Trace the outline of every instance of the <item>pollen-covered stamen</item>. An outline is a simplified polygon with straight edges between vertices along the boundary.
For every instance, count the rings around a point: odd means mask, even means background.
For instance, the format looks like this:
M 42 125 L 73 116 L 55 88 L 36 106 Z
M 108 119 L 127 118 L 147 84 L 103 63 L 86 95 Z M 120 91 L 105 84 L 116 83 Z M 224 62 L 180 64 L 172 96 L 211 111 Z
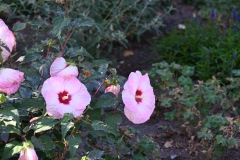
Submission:
M 142 97 L 143 99 L 142 95 L 142 91 L 141 90 L 137 90 L 136 92 L 135 99 L 137 103 L 141 103 L 142 101 Z
M 71 100 L 71 96 L 67 91 L 63 91 L 63 92 L 58 93 L 58 98 L 60 103 L 66 104 L 70 104 L 69 103 Z

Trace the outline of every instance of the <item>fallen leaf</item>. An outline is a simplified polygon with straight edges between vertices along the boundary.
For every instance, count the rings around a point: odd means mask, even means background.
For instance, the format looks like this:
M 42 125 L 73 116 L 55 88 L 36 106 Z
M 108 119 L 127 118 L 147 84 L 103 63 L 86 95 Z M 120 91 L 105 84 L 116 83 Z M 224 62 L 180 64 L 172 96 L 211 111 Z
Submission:
M 173 143 L 173 140 L 165 142 L 164 147 L 167 148 L 171 148 Z
M 134 53 L 132 50 L 131 50 L 125 50 L 123 54 L 125 56 L 123 57 L 127 57 L 135 54 Z

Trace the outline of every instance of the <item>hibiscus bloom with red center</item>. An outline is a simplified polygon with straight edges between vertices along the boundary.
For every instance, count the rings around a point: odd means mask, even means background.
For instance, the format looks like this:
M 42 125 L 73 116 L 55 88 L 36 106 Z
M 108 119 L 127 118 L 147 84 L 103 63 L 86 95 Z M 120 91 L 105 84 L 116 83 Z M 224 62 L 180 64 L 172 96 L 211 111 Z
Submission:
M 66 78 L 60 77 L 56 76 L 58 77 L 51 77 L 44 82 L 41 92 L 46 102 L 47 114 L 57 119 L 59 119 L 63 117 L 65 113 L 72 113 L 75 118 L 81 115 L 86 108 L 86 106 L 90 103 L 91 99 L 91 97 L 85 86 L 75 77 L 70 77 Z
M 128 79 L 124 85 L 124 89 L 122 92 L 122 98 L 124 105 L 125 103 L 124 112 L 125 114 L 128 119 L 134 123 L 137 124 L 143 123 L 147 121 L 150 117 L 154 110 L 155 106 L 155 97 L 152 86 L 151 86 L 148 74 L 142 75 L 141 72 L 137 71 L 135 72 L 131 72 L 128 78 Z

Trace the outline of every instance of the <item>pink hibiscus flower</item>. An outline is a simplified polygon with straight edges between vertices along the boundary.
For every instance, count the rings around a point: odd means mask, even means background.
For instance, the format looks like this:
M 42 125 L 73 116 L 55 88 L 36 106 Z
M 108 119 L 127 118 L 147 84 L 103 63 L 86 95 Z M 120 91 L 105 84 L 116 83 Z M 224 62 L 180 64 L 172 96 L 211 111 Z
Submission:
M 120 91 L 120 85 L 118 84 L 116 85 L 112 85 L 108 87 L 105 89 L 105 93 L 110 92 L 114 93 L 117 97 Z
M 154 110 L 155 106 L 155 97 L 152 86 L 150 85 L 150 81 L 148 75 L 149 74 L 142 75 L 141 72 L 137 71 L 135 72 L 131 72 L 128 78 L 128 79 L 124 85 L 124 89 L 122 92 L 122 98 L 123 102 L 125 105 L 124 112 L 127 118 L 134 123 L 137 124 L 143 123 L 147 121 L 150 117 Z
M 46 106 L 48 115 L 52 116 L 56 119 L 59 119 L 63 117 L 65 113 L 72 113 L 75 118 L 81 115 L 86 108 L 86 106 L 90 103 L 91 99 L 91 97 L 87 90 L 87 89 L 77 78 L 72 76 L 67 78 L 60 77 L 56 76 L 58 77 L 51 77 L 44 82 L 41 92 L 46 102 Z
M 0 91 L 4 93 L 11 94 L 15 93 L 15 91 L 16 93 L 21 84 L 24 80 L 24 73 L 19 71 L 8 68 L 4 68 L 6 69 L 0 69 Z
M 63 77 L 67 78 L 65 77 L 70 77 L 72 76 L 77 77 L 78 75 L 78 68 L 76 66 L 68 65 L 66 61 L 63 57 L 57 57 L 52 64 L 50 68 L 50 74 L 52 77 L 59 76 Z
M 16 42 L 15 41 L 15 37 L 13 33 L 12 34 L 12 30 L 11 32 L 8 27 L 1 18 L 0 21 L 0 40 L 6 44 L 8 48 L 9 48 L 10 52 L 4 48 L 5 47 L 1 47 L 2 51 L 1 56 L 2 54 L 3 62 L 5 62 L 10 55 L 10 53 L 11 51 L 12 53 L 13 47 L 14 47 Z
M 29 142 L 23 142 L 23 147 L 20 153 L 19 159 L 17 160 L 38 160 L 38 157 L 34 149 L 33 150 L 33 146 L 32 143 L 28 141 Z

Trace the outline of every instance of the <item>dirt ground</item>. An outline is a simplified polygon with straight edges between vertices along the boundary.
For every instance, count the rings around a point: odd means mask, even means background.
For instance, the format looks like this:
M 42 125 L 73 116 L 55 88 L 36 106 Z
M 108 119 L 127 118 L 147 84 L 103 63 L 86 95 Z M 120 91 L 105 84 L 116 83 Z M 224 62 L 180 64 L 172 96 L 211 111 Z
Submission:
M 150 120 L 143 124 L 135 125 L 129 121 L 127 119 L 123 121 L 123 126 L 130 126 L 138 130 L 142 133 L 146 135 L 150 136 L 159 144 L 160 148 L 159 152 L 162 160 L 197 160 L 214 159 L 213 157 L 207 156 L 208 151 L 204 153 L 203 148 L 200 148 L 199 141 L 195 136 L 193 140 L 184 130 L 182 126 L 184 124 L 177 121 L 168 121 L 164 120 L 164 111 L 157 109 L 156 113 L 152 116 Z M 148 40 L 151 36 L 147 33 L 146 35 L 143 35 L 144 39 L 141 43 L 137 43 L 131 40 L 129 50 L 126 50 L 116 56 L 117 57 L 118 65 L 117 64 L 118 74 L 123 76 L 128 77 L 129 73 L 138 70 L 147 70 L 151 68 L 153 62 L 156 58 L 151 52 L 152 47 L 148 44 Z M 178 10 L 172 15 L 171 15 L 164 18 L 165 27 L 160 29 L 163 31 L 170 27 L 175 27 L 179 24 L 183 24 L 184 22 L 192 18 L 192 15 L 197 11 L 193 7 L 182 3 L 178 0 L 173 0 L 174 7 Z M 235 148 L 231 148 L 225 152 L 216 160 L 240 160 L 240 153 L 239 149 Z M 171 144 L 166 147 L 166 143 Z M 167 125 L 167 129 L 163 128 Z

